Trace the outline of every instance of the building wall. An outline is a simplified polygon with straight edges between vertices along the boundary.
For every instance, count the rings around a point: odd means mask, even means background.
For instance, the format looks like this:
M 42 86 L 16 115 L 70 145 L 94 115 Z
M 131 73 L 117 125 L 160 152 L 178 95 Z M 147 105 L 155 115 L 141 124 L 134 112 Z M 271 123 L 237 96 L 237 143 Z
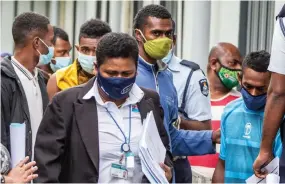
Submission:
M 13 48 L 13 42 L 11 29 L 14 17 L 25 11 L 34 11 L 40 13 L 49 17 L 52 24 L 61 27 L 66 30 L 70 37 L 72 44 L 78 44 L 79 27 L 88 19 L 93 18 L 99 18 L 108 22 L 114 31 L 126 32 L 132 35 L 132 21 L 135 15 L 140 8 L 148 4 L 162 4 L 171 12 L 177 25 L 177 39 L 176 54 L 180 57 L 194 61 L 200 64 L 203 69 L 205 69 L 210 48 L 218 42 L 230 42 L 237 46 L 242 50 L 244 54 L 254 49 L 269 49 L 271 44 L 270 38 L 273 30 L 274 17 L 283 5 L 285 1 L 269 1 L 266 3 L 235 1 L 162 1 L 158 0 L 138 1 L 107 1 L 102 1 L 1 1 L 1 51 L 7 51 L 12 52 Z M 254 25 L 250 24 L 250 21 L 261 21 L 260 17 L 263 17 L 262 11 L 267 12 L 266 16 L 270 14 L 271 23 L 270 21 L 258 29 Z M 268 40 L 263 45 L 259 43 L 261 39 L 252 40 L 256 38 L 248 33 L 252 31 L 256 34 L 267 34 Z M 248 16 L 243 16 L 253 14 L 264 7 L 259 16 L 252 16 L 250 20 Z M 255 47 L 258 43 L 261 47 Z

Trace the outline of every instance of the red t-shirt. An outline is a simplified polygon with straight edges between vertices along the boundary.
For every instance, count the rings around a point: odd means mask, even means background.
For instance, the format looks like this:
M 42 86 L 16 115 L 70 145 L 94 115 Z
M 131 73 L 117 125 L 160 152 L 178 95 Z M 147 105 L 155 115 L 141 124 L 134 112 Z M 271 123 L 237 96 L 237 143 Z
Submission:
M 215 130 L 219 129 L 220 127 L 220 122 L 223 111 L 226 105 L 230 102 L 240 97 L 241 96 L 239 92 L 235 90 L 232 90 L 232 91 L 223 97 L 219 99 L 214 99 L 216 100 L 211 99 L 212 122 L 212 129 Z M 217 145 L 217 153 L 215 154 L 211 154 L 200 156 L 189 156 L 188 159 L 191 165 L 194 166 L 202 166 L 206 167 L 215 168 L 217 164 L 219 157 L 219 151 L 220 145 Z

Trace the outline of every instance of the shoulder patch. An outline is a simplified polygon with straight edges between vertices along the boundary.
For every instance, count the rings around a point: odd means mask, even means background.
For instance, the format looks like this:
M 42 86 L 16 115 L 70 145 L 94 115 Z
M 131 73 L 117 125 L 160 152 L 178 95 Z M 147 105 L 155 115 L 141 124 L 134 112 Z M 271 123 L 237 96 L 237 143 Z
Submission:
M 208 79 L 202 79 L 199 81 L 200 89 L 202 94 L 207 97 L 209 94 L 209 86 L 207 80 Z

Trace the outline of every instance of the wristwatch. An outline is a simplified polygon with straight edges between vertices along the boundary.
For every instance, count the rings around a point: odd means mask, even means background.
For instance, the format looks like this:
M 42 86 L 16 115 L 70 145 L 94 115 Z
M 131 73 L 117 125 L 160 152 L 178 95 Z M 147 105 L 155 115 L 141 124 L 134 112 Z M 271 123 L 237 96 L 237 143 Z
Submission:
M 5 178 L 2 174 L 1 177 L 1 183 L 5 183 Z

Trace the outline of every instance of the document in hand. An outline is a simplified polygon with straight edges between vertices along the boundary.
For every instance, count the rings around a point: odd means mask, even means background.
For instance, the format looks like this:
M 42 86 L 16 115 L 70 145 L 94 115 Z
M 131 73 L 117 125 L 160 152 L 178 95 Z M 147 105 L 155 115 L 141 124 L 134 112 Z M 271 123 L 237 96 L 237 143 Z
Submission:
M 26 124 L 24 123 L 11 123 L 10 126 L 10 134 L 11 152 L 11 156 L 12 168 L 14 168 L 21 160 L 25 158 L 25 148 L 26 142 L 25 144 L 26 136 Z
M 142 170 L 143 172 L 151 183 L 168 183 L 167 179 L 166 179 L 164 170 L 160 167 L 159 163 L 164 163 L 165 156 L 166 154 L 166 150 L 161 140 L 152 111 L 147 115 L 147 116 L 143 123 L 143 132 L 139 147 L 139 156 L 141 160 L 142 166 Z
M 274 178 L 270 175 L 264 179 L 256 177 L 257 176 L 253 175 L 245 181 L 247 182 L 245 183 L 272 183 L 272 178 L 273 179 L 275 180 L 273 181 L 277 181 L 279 179 L 278 175 L 279 177 L 279 157 L 275 157 L 268 165 L 263 168 L 264 169 L 270 174 L 272 174 L 277 175 Z M 277 183 L 275 182 L 273 182 L 273 183 Z M 276 179 L 277 177 L 277 180 Z

